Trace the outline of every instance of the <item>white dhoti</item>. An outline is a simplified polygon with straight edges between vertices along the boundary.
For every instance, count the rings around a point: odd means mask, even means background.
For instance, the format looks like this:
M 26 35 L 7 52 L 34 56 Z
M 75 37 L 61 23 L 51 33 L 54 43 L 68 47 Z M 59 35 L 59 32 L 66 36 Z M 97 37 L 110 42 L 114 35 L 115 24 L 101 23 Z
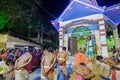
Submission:
M 15 70 L 15 80 L 28 80 L 29 76 L 29 73 L 25 70 Z
M 41 79 L 42 80 L 47 80 L 47 79 L 42 73 L 41 71 L 41 77 L 40 75 Z
M 119 80 L 120 80 L 120 71 L 116 71 L 116 79 Z
M 42 69 L 41 71 L 41 80 L 48 80 L 47 77 L 42 74 Z M 47 69 L 48 70 L 50 66 L 44 66 L 45 71 L 45 73 Z

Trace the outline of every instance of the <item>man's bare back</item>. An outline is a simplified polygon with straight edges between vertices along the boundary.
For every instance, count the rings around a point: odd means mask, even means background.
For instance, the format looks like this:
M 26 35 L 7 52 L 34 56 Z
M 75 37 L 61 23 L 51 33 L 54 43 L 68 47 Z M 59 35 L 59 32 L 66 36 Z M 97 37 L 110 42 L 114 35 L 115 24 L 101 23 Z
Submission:
M 113 65 L 118 65 L 118 62 L 117 64 L 113 58 L 105 58 L 104 61 L 106 63 L 115 64 Z
M 46 53 L 42 60 L 41 65 L 43 71 L 41 71 L 45 74 L 48 73 L 50 69 L 51 69 L 54 64 L 56 60 L 56 56 L 55 55 L 51 53 L 47 53 L 47 55 Z M 46 67 L 47 69 L 48 70 L 45 69 Z
M 54 76 L 52 68 L 56 61 L 56 57 L 53 53 L 49 52 L 47 53 L 46 53 L 42 59 L 41 66 L 41 72 L 42 70 L 41 74 L 42 72 L 41 76 L 41 80 L 47 80 L 45 78 L 45 77 L 48 79 L 49 80 L 53 80 L 54 79 L 53 75 Z M 44 78 L 43 76 L 44 76 L 45 76 Z
M 18 69 L 23 68 L 31 61 L 32 57 L 33 56 L 29 53 L 27 53 L 23 54 L 20 58 L 18 58 L 15 63 L 15 68 Z
M 76 65 L 78 66 L 74 66 L 73 69 L 76 73 L 80 75 L 84 78 L 86 79 L 90 79 L 90 78 L 94 77 L 94 73 L 87 67 L 83 65 Z
M 59 51 L 57 58 L 60 63 L 61 64 L 67 61 L 68 57 L 68 56 L 67 52 L 63 51 L 61 51 L 60 53 Z
M 118 62 L 117 64 L 113 58 L 104 58 L 104 60 L 102 56 L 97 56 L 96 59 L 102 62 L 111 66 L 115 68 L 120 69 L 120 66 Z
M 45 60 L 44 65 L 45 66 L 51 66 L 51 64 L 53 64 L 55 57 L 55 55 L 51 54 L 46 54 L 44 58 L 44 62 Z

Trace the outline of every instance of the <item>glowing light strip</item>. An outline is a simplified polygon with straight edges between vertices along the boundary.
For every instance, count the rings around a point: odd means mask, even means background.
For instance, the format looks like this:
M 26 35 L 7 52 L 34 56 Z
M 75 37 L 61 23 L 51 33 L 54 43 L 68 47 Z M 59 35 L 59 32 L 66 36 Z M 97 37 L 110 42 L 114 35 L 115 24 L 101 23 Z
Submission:
M 109 18 L 103 14 L 104 17 L 109 20 L 115 25 L 117 24 Z
M 60 16 L 58 19 L 59 22 L 61 18 L 67 11 L 68 11 L 72 4 L 73 4 L 74 0 L 71 2 L 70 3 Z
M 75 1 L 88 6 L 93 8 L 104 12 L 104 9 L 101 9 L 94 6 L 81 1 L 75 0 L 74 0 L 71 2 L 70 3 L 60 16 L 58 19 L 58 22 L 62 20 L 60 20 L 64 14 L 68 11 L 71 6 Z
M 94 6 L 81 1 L 77 0 L 75 0 L 75 1 L 88 6 L 99 10 L 102 11 L 104 11 L 104 9 L 101 9 Z
M 106 12 L 111 10 L 117 7 L 120 7 L 120 3 L 117 4 L 109 7 L 104 11 Z

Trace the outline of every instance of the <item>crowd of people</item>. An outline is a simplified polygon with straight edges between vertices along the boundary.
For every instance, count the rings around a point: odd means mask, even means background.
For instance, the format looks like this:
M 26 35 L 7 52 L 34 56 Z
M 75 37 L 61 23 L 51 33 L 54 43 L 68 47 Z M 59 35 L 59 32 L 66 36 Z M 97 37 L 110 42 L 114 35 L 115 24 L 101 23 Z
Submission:
M 90 61 L 89 58 L 84 53 L 82 49 L 78 50 L 78 51 L 75 56 L 74 63 L 72 63 L 68 64 L 67 61 L 69 58 L 68 52 L 66 51 L 66 47 L 63 47 L 61 52 L 57 48 L 56 50 L 51 47 L 50 48 L 42 50 L 40 49 L 33 49 L 27 50 L 25 47 L 23 50 L 18 48 L 14 49 L 1 50 L 0 53 L 0 80 L 29 80 L 29 75 L 33 70 L 32 66 L 36 66 L 40 67 L 41 71 L 40 72 L 40 80 L 120 80 L 120 76 L 119 78 L 120 72 L 119 73 L 120 68 L 120 64 L 119 66 L 120 60 L 120 49 L 117 49 L 113 57 L 111 57 L 105 58 L 100 55 L 97 55 L 93 54 L 93 59 L 90 58 Z M 73 79 L 71 75 L 74 74 L 75 72 L 75 78 Z
M 32 66 L 33 67 L 36 66 L 36 67 L 40 65 L 40 59 L 41 61 L 40 56 L 42 55 L 42 51 L 41 49 L 37 49 L 36 51 L 36 49 L 32 49 L 30 50 L 26 48 L 22 49 L 20 48 L 17 48 L 13 49 L 8 49 L 4 50 L 4 49 L 0 51 L 0 80 L 29 80 L 28 77 L 29 79 L 29 75 L 33 70 Z
M 48 49 L 45 53 L 44 51 L 44 56 L 42 57 L 41 68 L 41 80 L 55 80 L 53 79 L 57 80 L 64 80 L 64 76 L 66 76 L 66 65 L 67 67 L 66 62 L 68 59 L 68 52 L 67 54 L 66 49 L 67 48 L 63 47 L 62 51 L 54 53 L 53 49 L 51 47 L 49 48 Z M 54 75 L 55 77 L 54 73 L 54 69 L 57 65 L 58 69 L 58 75 L 57 73 L 58 77 L 57 75 L 56 79 L 55 79 Z M 61 75 L 62 73 L 62 77 Z M 57 55 L 54 55 L 55 54 Z
M 51 47 L 50 49 L 49 47 L 48 51 L 45 52 L 43 58 L 42 56 L 41 69 L 41 80 L 73 80 L 73 78 L 71 79 L 73 73 L 75 73 L 75 77 L 74 80 L 120 80 L 120 71 L 119 73 L 120 67 L 119 63 L 120 61 L 120 49 L 116 50 L 116 53 L 114 53 L 114 56 L 105 58 L 100 55 L 97 55 L 93 54 L 92 56 L 93 58 L 89 60 L 89 56 L 88 58 L 81 49 L 76 54 L 76 56 L 73 64 L 71 65 L 73 66 L 68 66 L 70 65 L 65 62 L 69 59 L 68 52 L 67 54 L 66 49 L 67 48 L 63 47 L 62 51 L 58 52 L 57 55 L 54 55 L 54 53 Z M 57 73 L 54 72 L 56 72 L 55 70 L 57 67 Z

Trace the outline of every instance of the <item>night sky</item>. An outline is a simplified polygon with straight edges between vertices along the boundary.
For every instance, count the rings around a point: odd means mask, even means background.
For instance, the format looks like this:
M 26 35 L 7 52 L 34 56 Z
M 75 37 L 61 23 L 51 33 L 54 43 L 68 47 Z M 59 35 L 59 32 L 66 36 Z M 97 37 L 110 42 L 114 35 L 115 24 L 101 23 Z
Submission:
M 54 20 L 55 18 L 54 17 L 58 18 L 62 12 L 63 12 L 67 5 L 69 4 L 70 0 L 43 0 L 43 2 L 42 2 L 42 7 L 47 10 L 50 14 L 48 18 L 49 20 Z M 108 6 L 111 6 L 115 4 L 120 3 L 120 0 L 97 0 L 99 6 L 107 6 L 108 7 Z M 53 18 L 52 16 L 54 16 Z M 51 15 L 53 15 L 51 16 Z

